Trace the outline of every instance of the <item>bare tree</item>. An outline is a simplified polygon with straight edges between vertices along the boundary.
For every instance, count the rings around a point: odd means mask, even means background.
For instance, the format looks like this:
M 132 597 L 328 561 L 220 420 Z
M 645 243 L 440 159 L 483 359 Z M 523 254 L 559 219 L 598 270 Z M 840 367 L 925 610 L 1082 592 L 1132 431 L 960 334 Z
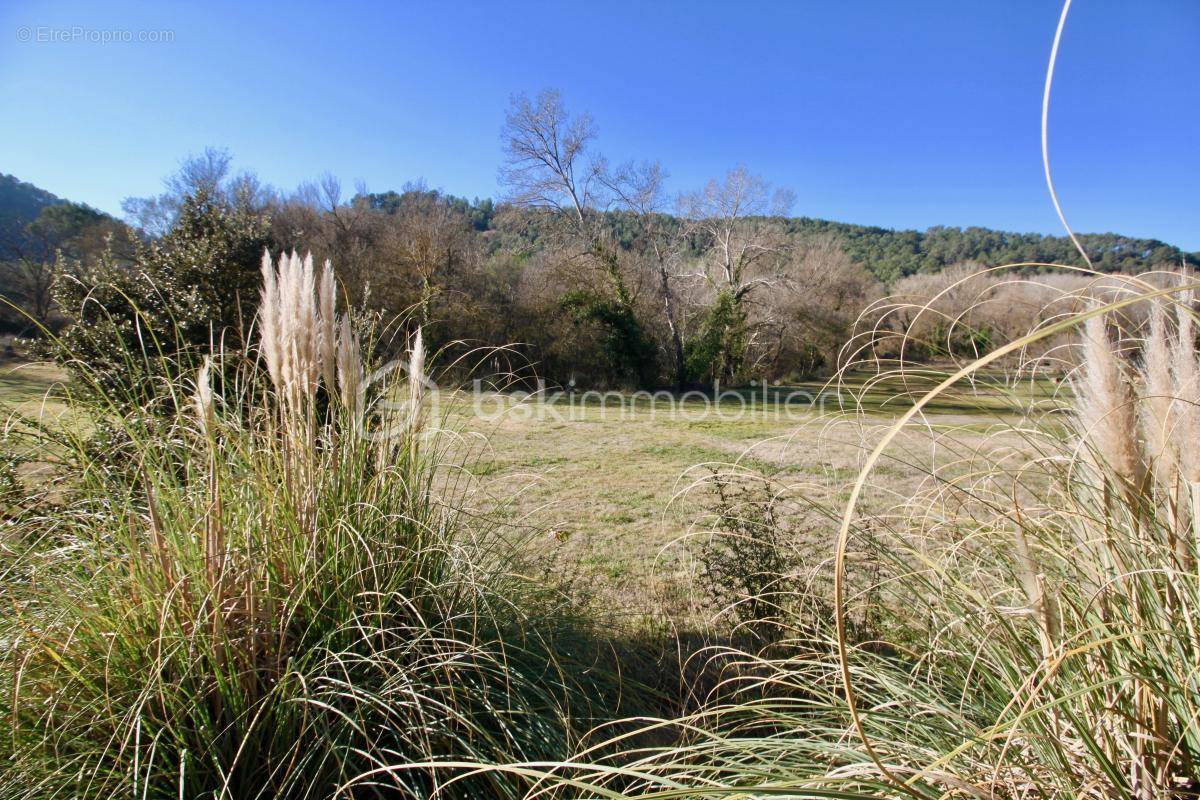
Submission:
M 212 195 L 220 194 L 227 178 L 229 178 L 232 164 L 232 156 L 227 149 L 222 148 L 206 147 L 202 154 L 187 157 L 181 162 L 179 170 L 165 181 L 168 195 L 175 198 L 181 198 L 203 192 Z
M 282 215 L 281 226 L 288 228 L 287 235 L 299 240 L 322 256 L 333 260 L 338 266 L 338 272 L 352 303 L 358 303 L 369 293 L 368 278 L 373 274 L 374 250 L 377 243 L 376 216 L 372 213 L 366 198 L 366 187 L 360 183 L 353 198 L 344 199 L 341 181 L 331 173 L 326 172 L 315 181 L 302 183 L 286 204 L 288 210 Z
M 25 240 L 11 246 L 14 258 L 8 265 L 8 276 L 5 282 L 13 287 L 18 297 L 12 299 L 20 301 L 30 316 L 39 324 L 44 326 L 48 324 L 53 302 L 55 285 L 61 272 L 57 248 L 47 231 L 32 224 L 26 227 L 27 235 Z
M 679 200 L 680 212 L 708 242 L 705 278 L 731 293 L 738 303 L 757 288 L 779 282 L 783 277 L 779 268 L 786 251 L 787 240 L 780 226 L 768 217 L 786 215 L 793 203 L 793 194 L 785 189 L 774 189 L 760 176 L 750 174 L 743 165 L 728 171 L 723 181 L 713 179 L 701 190 L 685 195 Z
M 416 304 L 421 324 L 427 326 L 432 320 L 434 302 L 466 259 L 469 242 L 468 226 L 464 215 L 450 206 L 439 192 L 428 190 L 422 187 L 405 187 L 404 201 L 396 210 L 394 223 L 389 226 L 385 235 L 385 249 L 399 266 L 399 276 L 415 283 Z
M 622 371 L 634 370 L 642 384 L 653 382 L 653 356 L 634 306 L 636 299 L 625 274 L 621 252 L 604 225 L 602 212 L 609 202 L 601 176 L 605 160 L 588 153 L 595 136 L 595 125 L 589 115 L 570 116 L 557 90 L 541 90 L 532 102 L 526 95 L 513 96 L 502 131 L 506 162 L 500 173 L 501 182 L 508 187 L 508 199 L 516 205 L 551 210 L 564 225 L 576 257 L 599 267 L 609 285 L 610 297 L 586 292 L 574 294 L 572 305 L 576 313 L 603 325 L 608 331 L 607 343 L 616 368 Z
M 764 305 L 769 307 L 769 316 L 780 321 L 778 350 L 774 358 L 776 367 L 806 370 L 837 358 L 839 348 L 852 337 L 855 325 L 866 308 L 882 295 L 883 285 L 863 266 L 853 261 L 838 238 L 831 234 L 822 234 L 806 240 L 793 249 L 785 268 L 788 278 L 785 292 L 771 292 Z
M 230 181 L 232 157 L 227 149 L 208 147 L 200 155 L 189 155 L 181 161 L 178 170 L 164 180 L 165 192 L 152 197 L 129 197 L 122 200 L 122 209 L 128 221 L 154 238 L 166 233 L 175 221 L 185 198 L 203 193 L 211 197 L 234 200 L 233 186 L 251 183 L 257 187 L 257 179 L 246 174 Z
M 582 234 L 590 212 L 595 211 L 598 170 L 596 162 L 589 162 L 587 151 L 596 134 L 594 122 L 587 113 L 572 117 L 568 114 L 559 91 L 543 88 L 532 101 L 523 94 L 512 97 L 502 132 L 506 162 L 500 173 L 501 183 L 508 188 L 508 199 L 517 205 L 566 211 Z
M 705 248 L 696 277 L 703 279 L 717 294 L 712 324 L 721 325 L 719 370 L 725 377 L 736 379 L 743 368 L 747 355 L 756 345 L 755 339 L 764 331 L 777 330 L 778 326 L 763 320 L 754 325 L 749 324 L 748 307 L 756 290 L 785 283 L 788 276 L 783 268 L 787 257 L 788 239 L 782 225 L 770 217 L 786 215 L 794 200 L 790 191 L 772 188 L 762 177 L 751 174 L 742 165 L 729 171 L 721 182 L 713 178 L 702 190 L 683 195 L 679 201 L 680 213 Z
M 12 287 L 18 300 L 24 304 L 26 312 L 41 325 L 47 325 L 54 305 L 55 286 L 66 265 L 106 253 L 117 260 L 131 256 L 132 242 L 128 230 L 123 224 L 88 206 L 74 203 L 48 205 L 8 243 L 6 284 Z

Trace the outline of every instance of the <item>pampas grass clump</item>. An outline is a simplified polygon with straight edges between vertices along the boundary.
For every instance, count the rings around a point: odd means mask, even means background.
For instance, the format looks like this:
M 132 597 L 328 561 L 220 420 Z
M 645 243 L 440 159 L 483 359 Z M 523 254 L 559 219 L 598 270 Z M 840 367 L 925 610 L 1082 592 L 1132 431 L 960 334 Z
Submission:
M 529 591 L 505 576 L 505 550 L 489 538 L 486 520 L 462 516 L 461 483 L 441 479 L 458 467 L 423 407 L 425 355 L 419 332 L 414 335 L 408 379 L 370 381 L 353 319 L 336 313 L 336 285 L 330 264 L 315 275 L 311 259 L 265 256 L 256 352 L 243 361 L 215 352 L 177 393 L 191 398 L 173 419 L 152 428 L 120 413 L 121 403 L 75 409 L 123 430 L 128 461 L 119 468 L 98 457 L 85 432 L 32 430 L 37 444 L 60 461 L 56 494 L 32 501 L 8 529 L 0 566 L 5 613 L 0 624 L 6 682 L 0 706 L 4 766 L 0 797 L 317 798 L 345 796 L 426 797 L 447 774 L 430 762 L 565 757 L 572 734 L 568 704 L 581 713 L 604 694 L 599 671 L 572 670 L 552 647 L 554 619 L 530 618 Z M 509 798 L 520 793 L 523 781 L 484 775 L 455 783 L 444 796 Z M 410 400 L 400 421 L 385 398 L 398 394 Z M 423 766 L 374 774 L 382 764 Z

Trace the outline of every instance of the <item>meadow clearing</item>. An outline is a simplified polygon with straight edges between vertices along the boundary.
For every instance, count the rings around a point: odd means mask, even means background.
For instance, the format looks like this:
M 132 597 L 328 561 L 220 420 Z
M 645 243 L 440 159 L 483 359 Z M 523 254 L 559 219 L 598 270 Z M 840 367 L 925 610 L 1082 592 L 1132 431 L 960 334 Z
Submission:
M 475 464 L 467 468 L 479 479 L 480 498 L 498 498 L 511 524 L 531 530 L 544 551 L 542 564 L 553 574 L 567 575 L 607 613 L 677 625 L 705 628 L 719 610 L 696 584 L 701 568 L 695 553 L 713 535 L 717 502 L 712 484 L 715 476 L 725 476 L 807 519 L 803 540 L 793 543 L 808 559 L 828 563 L 836 530 L 836 520 L 804 506 L 836 508 L 843 503 L 870 444 L 908 406 L 893 380 L 863 395 L 865 376 L 852 376 L 839 387 L 817 381 L 774 389 L 769 403 L 751 388 L 736 394 L 756 400 L 633 401 L 626 395 L 541 406 L 534 400 L 490 397 L 477 404 L 471 396 L 450 403 L 449 425 L 478 434 Z M 948 462 L 974 448 L 997 445 L 993 430 L 1018 404 L 984 389 L 975 399 L 943 400 L 929 409 L 923 430 L 907 433 L 895 449 L 920 449 L 880 466 L 867 502 L 875 512 L 917 491 L 935 464 Z
M 763 4 L 745 13 L 721 5 L 610 11 L 479 5 L 466 14 L 303 9 L 220 24 L 181 14 L 178 31 L 95 16 L 96 31 L 43 10 L 19 22 L 13 64 L 23 124 L 7 126 L 15 174 L 0 182 L 0 800 L 1181 800 L 1200 799 L 1200 259 L 1188 206 L 1185 80 L 1186 12 L 1086 5 L 1070 68 L 1054 78 L 1071 2 L 1064 0 L 1050 40 L 1052 3 L 949 14 L 931 4 L 884 4 L 843 20 L 833 4 Z M 228 140 L 265 169 L 261 176 L 220 145 L 189 154 L 148 194 L 146 169 L 172 146 Z M 1035 171 L 1032 72 L 1048 46 L 1040 119 L 1041 169 Z M 1184 124 L 1149 129 L 1138 114 L 1080 115 L 1089 108 L 1169 110 Z M 94 104 L 75 114 L 76 75 L 89 75 Z M 689 66 L 656 83 L 653 53 Z M 1050 143 L 1070 160 L 1059 194 Z M 1074 99 L 1051 115 L 1052 82 Z
M 698 585 L 697 550 L 713 536 L 718 512 L 713 479 L 721 475 L 807 520 L 803 540 L 795 544 L 815 572 L 827 567 L 838 522 L 829 512 L 840 507 L 868 449 L 939 373 L 925 368 L 902 379 L 861 372 L 820 380 L 725 391 L 719 401 L 695 391 L 689 396 L 624 392 L 530 395 L 520 392 L 440 392 L 431 406 L 454 446 L 463 473 L 452 476 L 456 491 L 467 474 L 473 510 L 499 520 L 513 540 L 529 546 L 535 578 L 569 579 L 571 592 L 609 619 L 636 628 L 646 624 L 708 629 L 720 610 Z M 1007 432 L 1014 416 L 1055 395 L 1052 381 L 1022 381 L 993 370 L 986 383 L 938 397 L 893 448 L 894 457 L 876 468 L 864 510 L 879 513 L 917 493 L 933 472 L 988 447 L 1020 452 L 1025 442 Z M 52 364 L 12 361 L 0 369 L 0 407 L 56 424 L 87 424 L 69 412 L 61 396 L 65 374 Z

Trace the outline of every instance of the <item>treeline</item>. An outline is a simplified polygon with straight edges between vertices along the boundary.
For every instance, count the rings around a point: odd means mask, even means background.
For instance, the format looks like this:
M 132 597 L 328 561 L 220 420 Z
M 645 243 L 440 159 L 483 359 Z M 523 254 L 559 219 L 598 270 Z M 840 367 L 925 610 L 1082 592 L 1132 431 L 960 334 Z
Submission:
M 999 231 L 981 227 L 964 228 L 936 226 L 923 231 L 899 230 L 849 224 L 809 218 L 798 218 L 790 221 L 789 228 L 800 237 L 828 234 L 838 237 L 853 260 L 868 267 L 875 276 L 889 284 L 904 276 L 935 272 L 959 263 L 975 263 L 987 266 L 1023 263 L 1082 264 L 1080 256 L 1069 237 Z M 1158 240 L 1133 238 L 1113 233 L 1077 235 L 1097 271 L 1134 273 L 1158 266 L 1200 265 L 1200 253 L 1187 252 Z
M 593 386 L 675 386 L 796 377 L 831 366 L 862 312 L 908 277 L 939 272 L 952 265 L 1033 262 L 1079 263 L 1066 238 L 940 227 L 920 233 L 789 217 L 791 194 L 740 167 L 692 192 L 668 197 L 665 171 L 657 162 L 612 163 L 596 149 L 596 130 L 590 116 L 569 114 L 559 94 L 546 90 L 534 97 L 514 97 L 503 128 L 505 200 L 466 200 L 413 183 L 396 192 L 346 191 L 331 175 L 284 193 L 262 184 L 252 173 L 233 174 L 229 154 L 215 149 L 185 161 L 160 196 L 125 201 L 129 226 L 85 206 L 59 202 L 51 195 L 27 197 L 23 214 L 38 214 L 5 239 L 4 291 L 41 325 L 72 324 L 76 338 L 89 329 L 97 359 L 108 349 L 98 329 L 145 326 L 144 320 L 103 321 L 125 297 L 162 316 L 164 337 L 182 326 L 192 344 L 206 343 L 253 318 L 259 259 L 263 249 L 306 252 L 335 263 L 349 304 L 423 330 L 428 341 L 452 354 L 494 352 L 489 369 L 535 374 L 553 383 Z M 1103 234 L 1080 237 L 1101 270 L 1131 271 L 1200 260 L 1164 243 Z M 9 314 L 8 327 L 30 328 Z M 92 298 L 91 313 L 75 307 Z

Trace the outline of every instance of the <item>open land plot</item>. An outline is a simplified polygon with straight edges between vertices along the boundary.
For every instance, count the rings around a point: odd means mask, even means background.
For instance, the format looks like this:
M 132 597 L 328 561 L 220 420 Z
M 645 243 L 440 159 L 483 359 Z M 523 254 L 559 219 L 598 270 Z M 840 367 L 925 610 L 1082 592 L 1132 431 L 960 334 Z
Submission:
M 621 393 L 548 399 L 439 393 L 437 418 L 463 440 L 471 503 L 497 518 L 532 550 L 531 562 L 551 576 L 568 581 L 614 615 L 695 623 L 712 613 L 698 587 L 697 550 L 715 527 L 713 475 L 731 475 L 774 496 L 788 496 L 791 510 L 812 503 L 836 513 L 844 503 L 864 457 L 883 433 L 932 382 L 924 379 L 875 383 L 862 376 L 836 387 L 815 383 L 724 393 L 719 401 L 696 393 L 686 398 Z M 1052 392 L 1052 386 L 1026 387 L 1019 396 L 978 388 L 937 398 L 911 426 L 872 473 L 863 504 L 874 511 L 900 502 L 928 480 L 929 468 L 974 456 L 985 447 L 1020 453 L 1023 443 L 993 433 L 1006 427 L 1015 408 Z M 64 376 L 51 365 L 24 363 L 0 367 L 0 406 L 62 424 L 65 408 L 57 392 Z M 805 525 L 806 535 L 832 546 L 838 523 L 828 514 L 813 512 Z
M 484 495 L 505 506 L 506 515 L 531 532 L 535 547 L 542 548 L 560 575 L 573 575 L 608 611 L 696 622 L 710 612 L 697 589 L 697 551 L 714 527 L 714 474 L 732 475 L 789 500 L 789 509 L 815 503 L 836 513 L 844 504 L 866 454 L 912 401 L 899 398 L 895 387 L 877 386 L 864 395 L 860 383 L 847 387 L 846 407 L 859 409 L 855 414 L 831 404 L 783 409 L 769 403 L 750 407 L 730 398 L 719 404 L 698 399 L 673 405 L 608 399 L 544 408 L 529 400 L 496 399 L 452 401 L 447 424 L 479 435 L 478 457 L 471 468 Z M 998 458 L 1019 454 L 1027 443 L 1009 433 L 1014 408 L 1030 399 L 989 392 L 944 397 L 913 422 L 875 469 L 862 502 L 877 511 L 903 501 L 928 480 L 931 467 L 973 460 L 984 449 Z M 838 523 L 822 512 L 812 512 L 806 534 L 833 543 Z M 1038 385 L 1036 392 L 1044 398 L 1052 388 Z

